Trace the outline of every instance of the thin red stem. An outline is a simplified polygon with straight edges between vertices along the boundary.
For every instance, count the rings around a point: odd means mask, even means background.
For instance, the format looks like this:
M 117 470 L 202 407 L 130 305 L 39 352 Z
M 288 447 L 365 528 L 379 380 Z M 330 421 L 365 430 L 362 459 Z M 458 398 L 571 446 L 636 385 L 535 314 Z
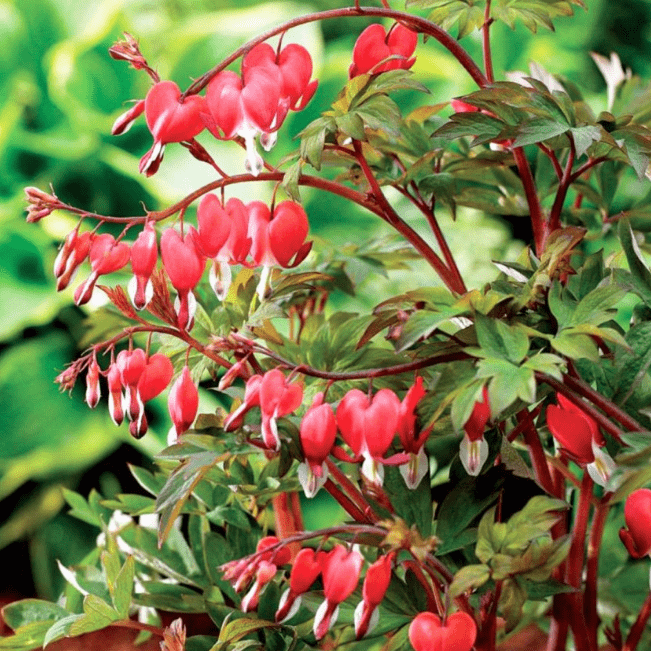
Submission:
M 599 557 L 602 539 L 610 506 L 607 499 L 609 495 L 604 497 L 596 507 L 591 527 L 588 545 L 584 599 L 584 613 L 587 629 L 591 637 L 593 645 L 597 645 L 597 631 L 600 621 L 597 610 L 597 586 Z
M 645 629 L 648 620 L 651 615 L 651 591 L 645 601 L 640 611 L 636 620 L 631 629 L 624 645 L 621 651 L 635 651 Z
M 359 491 L 357 487 L 341 470 L 331 459 L 326 459 L 326 465 L 331 476 L 335 479 L 345 492 L 348 497 L 363 514 L 366 519 L 372 523 L 378 522 L 380 518 L 375 514 L 370 505 Z
M 523 436 L 531 457 L 532 464 L 536 480 L 541 487 L 550 495 L 554 495 L 554 484 L 550 474 L 546 455 L 530 414 L 527 409 L 517 413 L 517 417 L 520 423 L 524 423 Z
M 560 221 L 560 217 L 567 193 L 571 184 L 572 174 L 572 169 L 574 164 L 576 153 L 576 149 L 574 144 L 574 140 L 570 135 L 570 151 L 568 155 L 568 159 L 562 176 L 550 214 L 549 225 L 549 233 L 553 232 L 561 227 Z
M 532 172 L 524 151 L 520 146 L 513 149 L 514 157 L 524 189 L 527 202 L 529 208 L 536 254 L 540 256 L 544 248 L 548 234 L 548 225 L 544 218 L 538 197 Z
M 373 522 L 363 511 L 359 509 L 349 497 L 341 491 L 339 487 L 330 479 L 325 482 L 324 487 L 327 491 L 340 505 L 356 522 L 370 524 Z

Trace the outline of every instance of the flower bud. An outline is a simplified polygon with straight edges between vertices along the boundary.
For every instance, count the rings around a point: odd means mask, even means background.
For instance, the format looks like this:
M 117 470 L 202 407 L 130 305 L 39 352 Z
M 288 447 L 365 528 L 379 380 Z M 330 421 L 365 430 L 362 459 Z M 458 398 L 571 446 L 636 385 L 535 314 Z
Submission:
M 179 436 L 190 428 L 196 416 L 198 408 L 198 391 L 196 386 L 191 379 L 189 368 L 185 366 L 181 374 L 177 379 L 170 390 L 168 401 L 168 408 L 173 423 L 173 427 L 170 434 L 175 441 Z
M 626 500 L 624 510 L 625 523 L 627 528 L 622 528 L 619 533 L 620 538 L 633 558 L 641 558 L 651 553 L 651 489 L 642 488 L 632 492 Z

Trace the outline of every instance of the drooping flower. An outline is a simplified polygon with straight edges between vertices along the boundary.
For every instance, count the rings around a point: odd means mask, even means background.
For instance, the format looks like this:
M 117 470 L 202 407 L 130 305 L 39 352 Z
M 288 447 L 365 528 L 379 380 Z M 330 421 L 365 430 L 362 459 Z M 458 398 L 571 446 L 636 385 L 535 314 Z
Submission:
M 391 579 L 392 564 L 395 553 L 391 553 L 380 556 L 368 569 L 363 583 L 362 592 L 363 599 L 356 608 L 354 615 L 356 638 L 359 640 L 372 630 L 377 624 L 379 620 L 378 606 L 383 600 Z
M 89 255 L 93 234 L 88 231 L 82 233 L 76 228 L 68 234 L 56 258 L 54 266 L 54 275 L 57 280 L 57 291 L 61 291 L 66 288 L 73 279 L 79 267 Z
M 100 368 L 94 355 L 88 368 L 86 379 L 86 388 L 85 399 L 90 408 L 95 408 L 99 402 L 101 395 L 101 390 L 99 382 Z
M 404 451 L 409 454 L 408 462 L 400 466 L 400 471 L 408 488 L 416 489 L 428 471 L 429 461 L 424 450 L 424 445 L 431 431 L 433 426 L 421 431 L 417 434 L 416 429 L 416 422 L 417 418 L 416 407 L 419 402 L 426 394 L 423 385 L 423 378 L 419 376 L 410 388 L 401 403 L 398 425 L 398 432 Z
M 313 498 L 328 479 L 328 471 L 325 461 L 335 443 L 337 428 L 336 420 L 331 405 L 323 402 L 323 393 L 318 393 L 315 397 L 312 405 L 308 410 L 302 420 L 299 435 L 302 449 L 306 460 L 300 463 L 298 469 L 298 477 L 307 498 Z
M 339 604 L 349 597 L 355 589 L 359 581 L 363 559 L 359 551 L 349 551 L 342 545 L 336 545 L 326 556 L 322 557 L 321 563 L 325 600 L 316 611 L 313 627 L 314 634 L 317 640 L 322 639 L 330 628 L 336 623 Z
M 124 242 L 117 242 L 112 234 L 104 233 L 93 238 L 89 249 L 89 259 L 91 267 L 91 273 L 85 281 L 75 290 L 74 297 L 76 305 L 83 305 L 89 301 L 99 276 L 119 270 L 128 263 L 130 256 L 129 246 Z
M 342 436 L 357 459 L 363 458 L 362 473 L 373 483 L 382 484 L 384 473 L 381 461 L 390 446 L 397 431 L 401 404 L 395 393 L 389 389 L 381 389 L 371 399 L 364 393 L 356 388 L 347 392 L 337 407 L 337 422 Z
M 297 382 L 289 383 L 282 372 L 278 369 L 272 369 L 263 375 L 259 388 L 259 398 L 262 417 L 262 435 L 264 444 L 268 449 L 276 451 L 280 450 L 280 440 L 277 428 L 277 419 L 290 413 L 295 410 L 301 405 L 303 397 L 303 385 Z
M 619 536 L 631 556 L 638 559 L 651 554 L 651 490 L 647 488 L 642 488 L 634 491 L 627 497 L 624 508 L 625 528 L 620 529 Z
M 178 295 L 175 304 L 178 327 L 183 330 L 188 330 L 192 327 L 196 305 L 196 300 L 192 291 L 201 278 L 205 265 L 205 259 L 196 246 L 196 231 L 191 225 L 183 237 L 175 229 L 169 228 L 162 233 L 160 246 L 163 264 L 171 283 L 177 291 Z
M 614 461 L 603 448 L 606 442 L 598 427 L 597 423 L 580 408 L 560 393 L 556 395 L 559 405 L 549 405 L 546 410 L 547 425 L 550 431 L 560 446 L 562 453 L 580 465 L 585 466 L 591 478 L 601 486 L 606 486 L 614 472 L 616 467 Z
M 412 67 L 415 61 L 415 57 L 411 58 L 418 43 L 418 34 L 400 24 L 394 24 L 387 34 L 384 27 L 379 24 L 372 24 L 361 33 L 356 42 L 353 51 L 353 62 L 349 69 L 349 78 L 366 73 L 378 73 L 398 69 L 408 69 Z M 392 56 L 392 60 L 384 61 Z
M 231 413 L 227 417 L 224 422 L 224 430 L 229 431 L 239 426 L 243 417 L 252 407 L 259 406 L 260 402 L 260 394 L 259 392 L 262 376 L 256 374 L 249 378 L 245 386 L 245 392 L 244 399 L 241 405 Z
M 275 616 L 275 621 L 281 623 L 291 618 L 297 611 L 300 606 L 301 596 L 310 588 L 321 572 L 321 566 L 320 559 L 327 553 L 322 551 L 317 552 L 313 549 L 308 547 L 300 550 L 293 561 L 289 587 L 283 594 L 280 600 L 278 609 Z
M 177 379 L 171 387 L 168 399 L 168 408 L 173 424 L 168 438 L 171 443 L 191 427 L 197 414 L 199 397 L 197 388 L 192 380 L 188 366 L 185 366 Z
M 109 413 L 114 423 L 118 426 L 124 421 L 124 411 L 122 390 L 123 388 L 120 369 L 116 363 L 112 363 L 109 367 L 107 379 L 108 383 L 109 397 Z
M 477 627 L 473 618 L 465 612 L 457 612 L 447 617 L 443 624 L 440 617 L 430 612 L 422 612 L 416 616 L 410 625 L 408 634 L 411 644 L 415 651 L 471 651 L 477 636 Z
M 482 391 L 482 400 L 475 403 L 471 414 L 464 426 L 464 434 L 460 446 L 460 459 L 467 473 L 472 476 L 478 476 L 488 457 L 489 450 L 488 445 L 484 438 L 484 431 L 491 415 L 488 392 L 485 386 Z
M 203 130 L 204 126 L 200 116 L 205 107 L 204 98 L 197 95 L 188 96 L 181 102 L 181 92 L 177 84 L 171 81 L 161 81 L 153 86 L 149 91 L 144 101 L 144 111 L 147 125 L 154 139 L 154 143 L 152 147 L 141 159 L 139 168 L 140 172 L 150 176 L 157 171 L 162 161 L 166 144 L 191 140 Z
M 206 257 L 213 260 L 210 270 L 209 281 L 212 288 L 219 299 L 223 300 L 228 292 L 231 282 L 231 276 L 230 265 L 244 262 L 250 250 L 251 241 L 248 235 L 248 212 L 246 206 L 238 198 L 230 198 L 224 207 L 215 194 L 208 194 L 203 197 L 198 207 L 198 234 L 196 238 L 196 245 L 200 252 Z
M 272 266 L 278 265 L 284 267 L 288 267 L 295 256 L 302 259 L 307 253 L 305 242 L 309 228 L 309 223 L 304 210 L 300 205 L 292 201 L 284 201 L 275 206 L 272 214 L 268 206 L 260 201 L 254 201 L 247 205 L 249 213 L 249 228 L 248 233 L 251 240 L 251 256 L 255 264 L 263 266 L 263 270 L 258 288 L 258 295 L 262 301 L 269 273 Z
M 131 248 L 131 265 L 133 276 L 128 285 L 128 293 L 137 310 L 143 309 L 153 297 L 153 285 L 150 279 L 158 259 L 157 237 L 153 222 L 148 221 Z

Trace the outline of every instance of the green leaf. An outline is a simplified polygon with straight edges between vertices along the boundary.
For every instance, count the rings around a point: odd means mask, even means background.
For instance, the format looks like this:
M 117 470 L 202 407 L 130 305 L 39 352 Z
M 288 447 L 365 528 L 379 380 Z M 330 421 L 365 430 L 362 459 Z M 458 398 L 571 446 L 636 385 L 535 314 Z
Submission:
M 588 323 L 598 325 L 612 318 L 614 307 L 624 297 L 626 292 L 620 287 L 615 284 L 609 284 L 609 285 L 598 287 L 587 294 L 577 305 L 566 324 L 568 326 L 579 325 Z
M 13 635 L 5 637 L 0 637 L 0 649 L 6 649 L 14 651 L 31 651 L 36 648 L 41 647 L 45 642 L 47 634 L 50 628 L 58 623 L 51 620 L 44 621 L 35 621 L 25 625 L 16 630 Z
M 517 138 L 513 144 L 514 147 L 520 147 L 541 142 L 563 134 L 567 132 L 569 128 L 568 124 L 563 122 L 559 122 L 549 119 L 542 118 L 532 120 L 529 122 L 523 123 L 519 129 Z
M 572 359 L 579 359 L 583 358 L 588 359 L 594 362 L 599 362 L 600 358 L 597 345 L 591 337 L 585 334 L 573 334 L 561 332 L 559 335 L 551 340 L 551 344 L 554 349 L 563 355 Z
M 156 509 L 161 515 L 159 525 L 159 543 L 163 542 L 167 536 L 175 520 L 194 489 L 208 471 L 220 461 L 220 457 L 213 452 L 201 452 L 188 456 L 171 474 L 158 496 L 156 503 Z
M 37 599 L 25 599 L 5 605 L 2 609 L 2 616 L 7 626 L 15 630 L 22 627 L 35 622 L 46 622 L 67 617 L 70 613 L 59 605 L 49 602 Z
M 85 616 L 80 614 L 74 614 L 57 621 L 52 624 L 45 633 L 43 640 L 43 648 L 47 647 L 47 645 L 56 640 L 66 636 L 68 633 L 72 624 L 83 618 Z
M 484 512 L 498 498 L 500 489 L 504 482 L 504 478 L 497 468 L 491 468 L 489 471 L 477 477 L 466 477 L 454 486 L 447 494 L 440 506 L 437 515 L 437 524 L 436 535 L 442 541 L 436 553 L 441 555 L 458 548 L 457 540 L 460 536 L 480 514 Z
M 490 579 L 490 568 L 483 564 L 475 564 L 463 567 L 456 573 L 448 591 L 450 598 L 454 599 L 469 590 L 475 590 L 485 584 Z
M 594 142 L 598 142 L 601 138 L 601 130 L 599 127 L 591 125 L 585 125 L 587 126 L 575 127 L 570 129 L 575 145 L 577 158 L 582 156 Z
M 493 414 L 501 413 L 518 399 L 528 403 L 534 403 L 536 394 L 536 384 L 534 370 L 525 366 L 517 366 L 506 360 L 493 358 L 480 360 L 477 366 L 477 378 L 490 378 L 488 385 L 489 400 Z
M 131 597 L 134 585 L 135 569 L 135 564 L 133 556 L 128 556 L 124 564 L 117 575 L 112 594 L 113 604 L 121 618 L 128 618 L 131 601 Z
M 499 319 L 493 319 L 479 313 L 475 314 L 475 326 L 478 342 L 487 357 L 495 357 L 507 360 L 515 364 L 519 364 L 527 354 L 529 347 L 529 340 L 525 330 L 517 325 L 511 326 Z
M 398 468 L 394 466 L 386 466 L 384 485 L 386 490 L 390 496 L 391 502 L 398 516 L 402 518 L 410 526 L 415 524 L 422 537 L 427 537 L 431 536 L 433 517 L 433 503 L 431 497 L 431 491 L 428 472 L 415 490 L 408 489 Z

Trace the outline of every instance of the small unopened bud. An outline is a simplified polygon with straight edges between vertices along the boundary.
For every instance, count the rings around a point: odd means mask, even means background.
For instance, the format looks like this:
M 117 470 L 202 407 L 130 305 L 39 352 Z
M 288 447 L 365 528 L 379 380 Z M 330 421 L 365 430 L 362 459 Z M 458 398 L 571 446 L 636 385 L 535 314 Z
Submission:
M 44 192 L 36 187 L 30 186 L 25 189 L 25 195 L 28 203 L 27 210 L 27 217 L 26 219 L 28 223 L 34 223 L 47 216 L 54 210 L 63 206 L 55 195 Z
M 99 382 L 100 368 L 95 358 L 94 357 L 88 368 L 86 379 L 86 390 L 85 399 L 90 408 L 95 408 L 99 402 L 101 395 L 101 391 Z
M 74 388 L 79 373 L 79 369 L 76 364 L 72 364 L 58 375 L 54 380 L 59 386 L 61 391 L 71 392 Z

